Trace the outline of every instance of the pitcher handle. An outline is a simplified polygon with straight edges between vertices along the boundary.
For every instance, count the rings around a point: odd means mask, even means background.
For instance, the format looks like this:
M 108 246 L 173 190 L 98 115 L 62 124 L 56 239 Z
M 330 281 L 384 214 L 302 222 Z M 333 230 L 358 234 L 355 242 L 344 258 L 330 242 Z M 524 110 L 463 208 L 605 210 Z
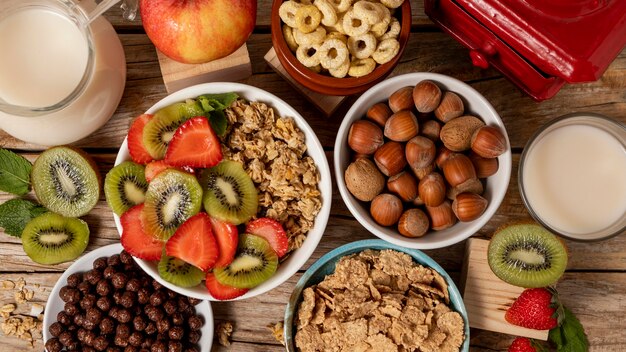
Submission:
M 123 16 L 125 20 L 129 21 L 133 21 L 136 17 L 137 12 L 138 8 L 138 0 L 123 0 L 121 7 L 123 11 Z

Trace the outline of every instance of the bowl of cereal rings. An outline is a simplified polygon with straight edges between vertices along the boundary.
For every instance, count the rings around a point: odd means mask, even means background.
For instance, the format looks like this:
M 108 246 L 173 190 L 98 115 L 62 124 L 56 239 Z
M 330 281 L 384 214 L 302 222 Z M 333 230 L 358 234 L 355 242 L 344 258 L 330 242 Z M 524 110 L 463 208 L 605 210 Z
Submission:
M 411 23 L 410 0 L 274 0 L 271 16 L 272 43 L 281 64 L 290 76 L 304 86 L 316 92 L 329 95 L 349 95 L 361 93 L 388 76 L 399 61 L 408 41 Z

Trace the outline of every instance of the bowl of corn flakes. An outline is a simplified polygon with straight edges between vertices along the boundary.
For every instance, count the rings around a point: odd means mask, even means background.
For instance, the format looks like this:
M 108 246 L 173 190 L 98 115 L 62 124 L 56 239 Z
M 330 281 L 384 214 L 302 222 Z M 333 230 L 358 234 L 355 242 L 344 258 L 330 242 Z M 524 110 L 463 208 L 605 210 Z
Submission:
M 274 0 L 271 15 L 271 27 L 273 47 L 281 64 L 288 74 L 303 86 L 319 93 L 330 95 L 348 95 L 361 93 L 388 76 L 397 64 L 407 44 L 411 25 L 411 12 L 409 0 L 297 0 Z
M 286 308 L 284 324 L 284 340 L 288 351 L 292 352 L 344 350 L 355 351 L 469 351 L 469 324 L 466 310 L 461 296 L 453 281 L 443 268 L 421 251 L 398 246 L 377 239 L 359 241 L 347 244 L 329 252 L 312 265 L 298 281 Z

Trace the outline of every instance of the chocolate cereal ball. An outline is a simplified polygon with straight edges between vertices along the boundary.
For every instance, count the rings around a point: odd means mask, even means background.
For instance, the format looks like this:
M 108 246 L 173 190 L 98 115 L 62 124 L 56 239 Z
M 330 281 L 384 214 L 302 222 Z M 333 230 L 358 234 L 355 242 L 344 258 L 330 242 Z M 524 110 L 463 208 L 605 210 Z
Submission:
M 104 270 L 107 266 L 107 259 L 104 257 L 99 257 L 101 258 L 97 258 L 93 263 L 93 269 L 100 270 L 98 271 Z
M 82 275 L 78 273 L 74 273 L 70 275 L 69 275 L 67 279 L 67 286 L 71 287 L 72 288 L 77 288 L 78 286 L 82 281 Z
M 58 338 L 54 337 L 52 338 L 51 338 L 45 343 L 45 347 L 48 352 L 61 352 L 63 348 L 63 346 L 59 340 Z

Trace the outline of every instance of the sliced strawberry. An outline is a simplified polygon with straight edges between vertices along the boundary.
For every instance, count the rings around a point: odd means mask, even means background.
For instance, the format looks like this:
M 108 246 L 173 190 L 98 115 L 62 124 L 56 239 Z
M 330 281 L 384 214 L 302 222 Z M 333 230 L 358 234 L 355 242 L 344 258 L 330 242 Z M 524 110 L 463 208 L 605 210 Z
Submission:
M 195 170 L 190 167 L 175 167 L 169 164 L 164 160 L 155 160 L 157 161 L 152 161 L 147 164 L 144 171 L 146 180 L 150 183 L 158 174 L 167 169 L 175 168 L 195 175 Z
M 143 144 L 143 131 L 146 124 L 152 119 L 153 115 L 149 114 L 144 114 L 139 116 L 134 120 L 129 129 L 127 141 L 129 152 L 133 161 L 140 164 L 146 164 L 153 160 L 153 159 L 145 148 Z
M 167 163 L 174 166 L 189 166 L 195 168 L 208 168 L 217 165 L 222 159 L 221 146 L 217 136 L 209 124 L 208 120 L 203 117 L 195 117 L 185 122 L 176 130 L 172 139 L 169 143 L 165 157 Z
M 266 218 L 259 218 L 248 223 L 246 227 L 246 232 L 252 234 L 260 236 L 266 239 L 279 257 L 281 257 L 285 255 L 288 249 L 288 240 L 285 232 L 281 224 L 274 219 Z
M 216 240 L 212 232 L 209 216 L 205 213 L 200 213 L 191 217 L 181 225 L 167 242 L 165 247 L 167 256 L 173 256 L 193 265 L 204 271 L 212 268 L 217 260 L 219 252 Z
M 234 258 L 238 243 L 238 231 L 236 226 L 232 224 L 218 220 L 210 216 L 210 219 L 212 230 L 216 238 L 219 249 L 219 254 L 217 262 L 215 263 L 215 267 L 225 267 L 231 263 Z
M 218 282 L 212 272 L 207 274 L 205 283 L 208 290 L 211 295 L 215 298 L 219 300 L 226 300 L 233 299 L 243 295 L 250 290 L 248 289 L 242 289 L 224 285 Z
M 148 234 L 143 230 L 143 226 L 141 221 L 144 204 L 139 204 L 129 209 L 122 215 L 120 219 L 123 229 L 121 237 L 121 243 L 126 251 L 137 258 L 149 260 L 159 260 L 161 257 L 163 247 L 165 243 Z

